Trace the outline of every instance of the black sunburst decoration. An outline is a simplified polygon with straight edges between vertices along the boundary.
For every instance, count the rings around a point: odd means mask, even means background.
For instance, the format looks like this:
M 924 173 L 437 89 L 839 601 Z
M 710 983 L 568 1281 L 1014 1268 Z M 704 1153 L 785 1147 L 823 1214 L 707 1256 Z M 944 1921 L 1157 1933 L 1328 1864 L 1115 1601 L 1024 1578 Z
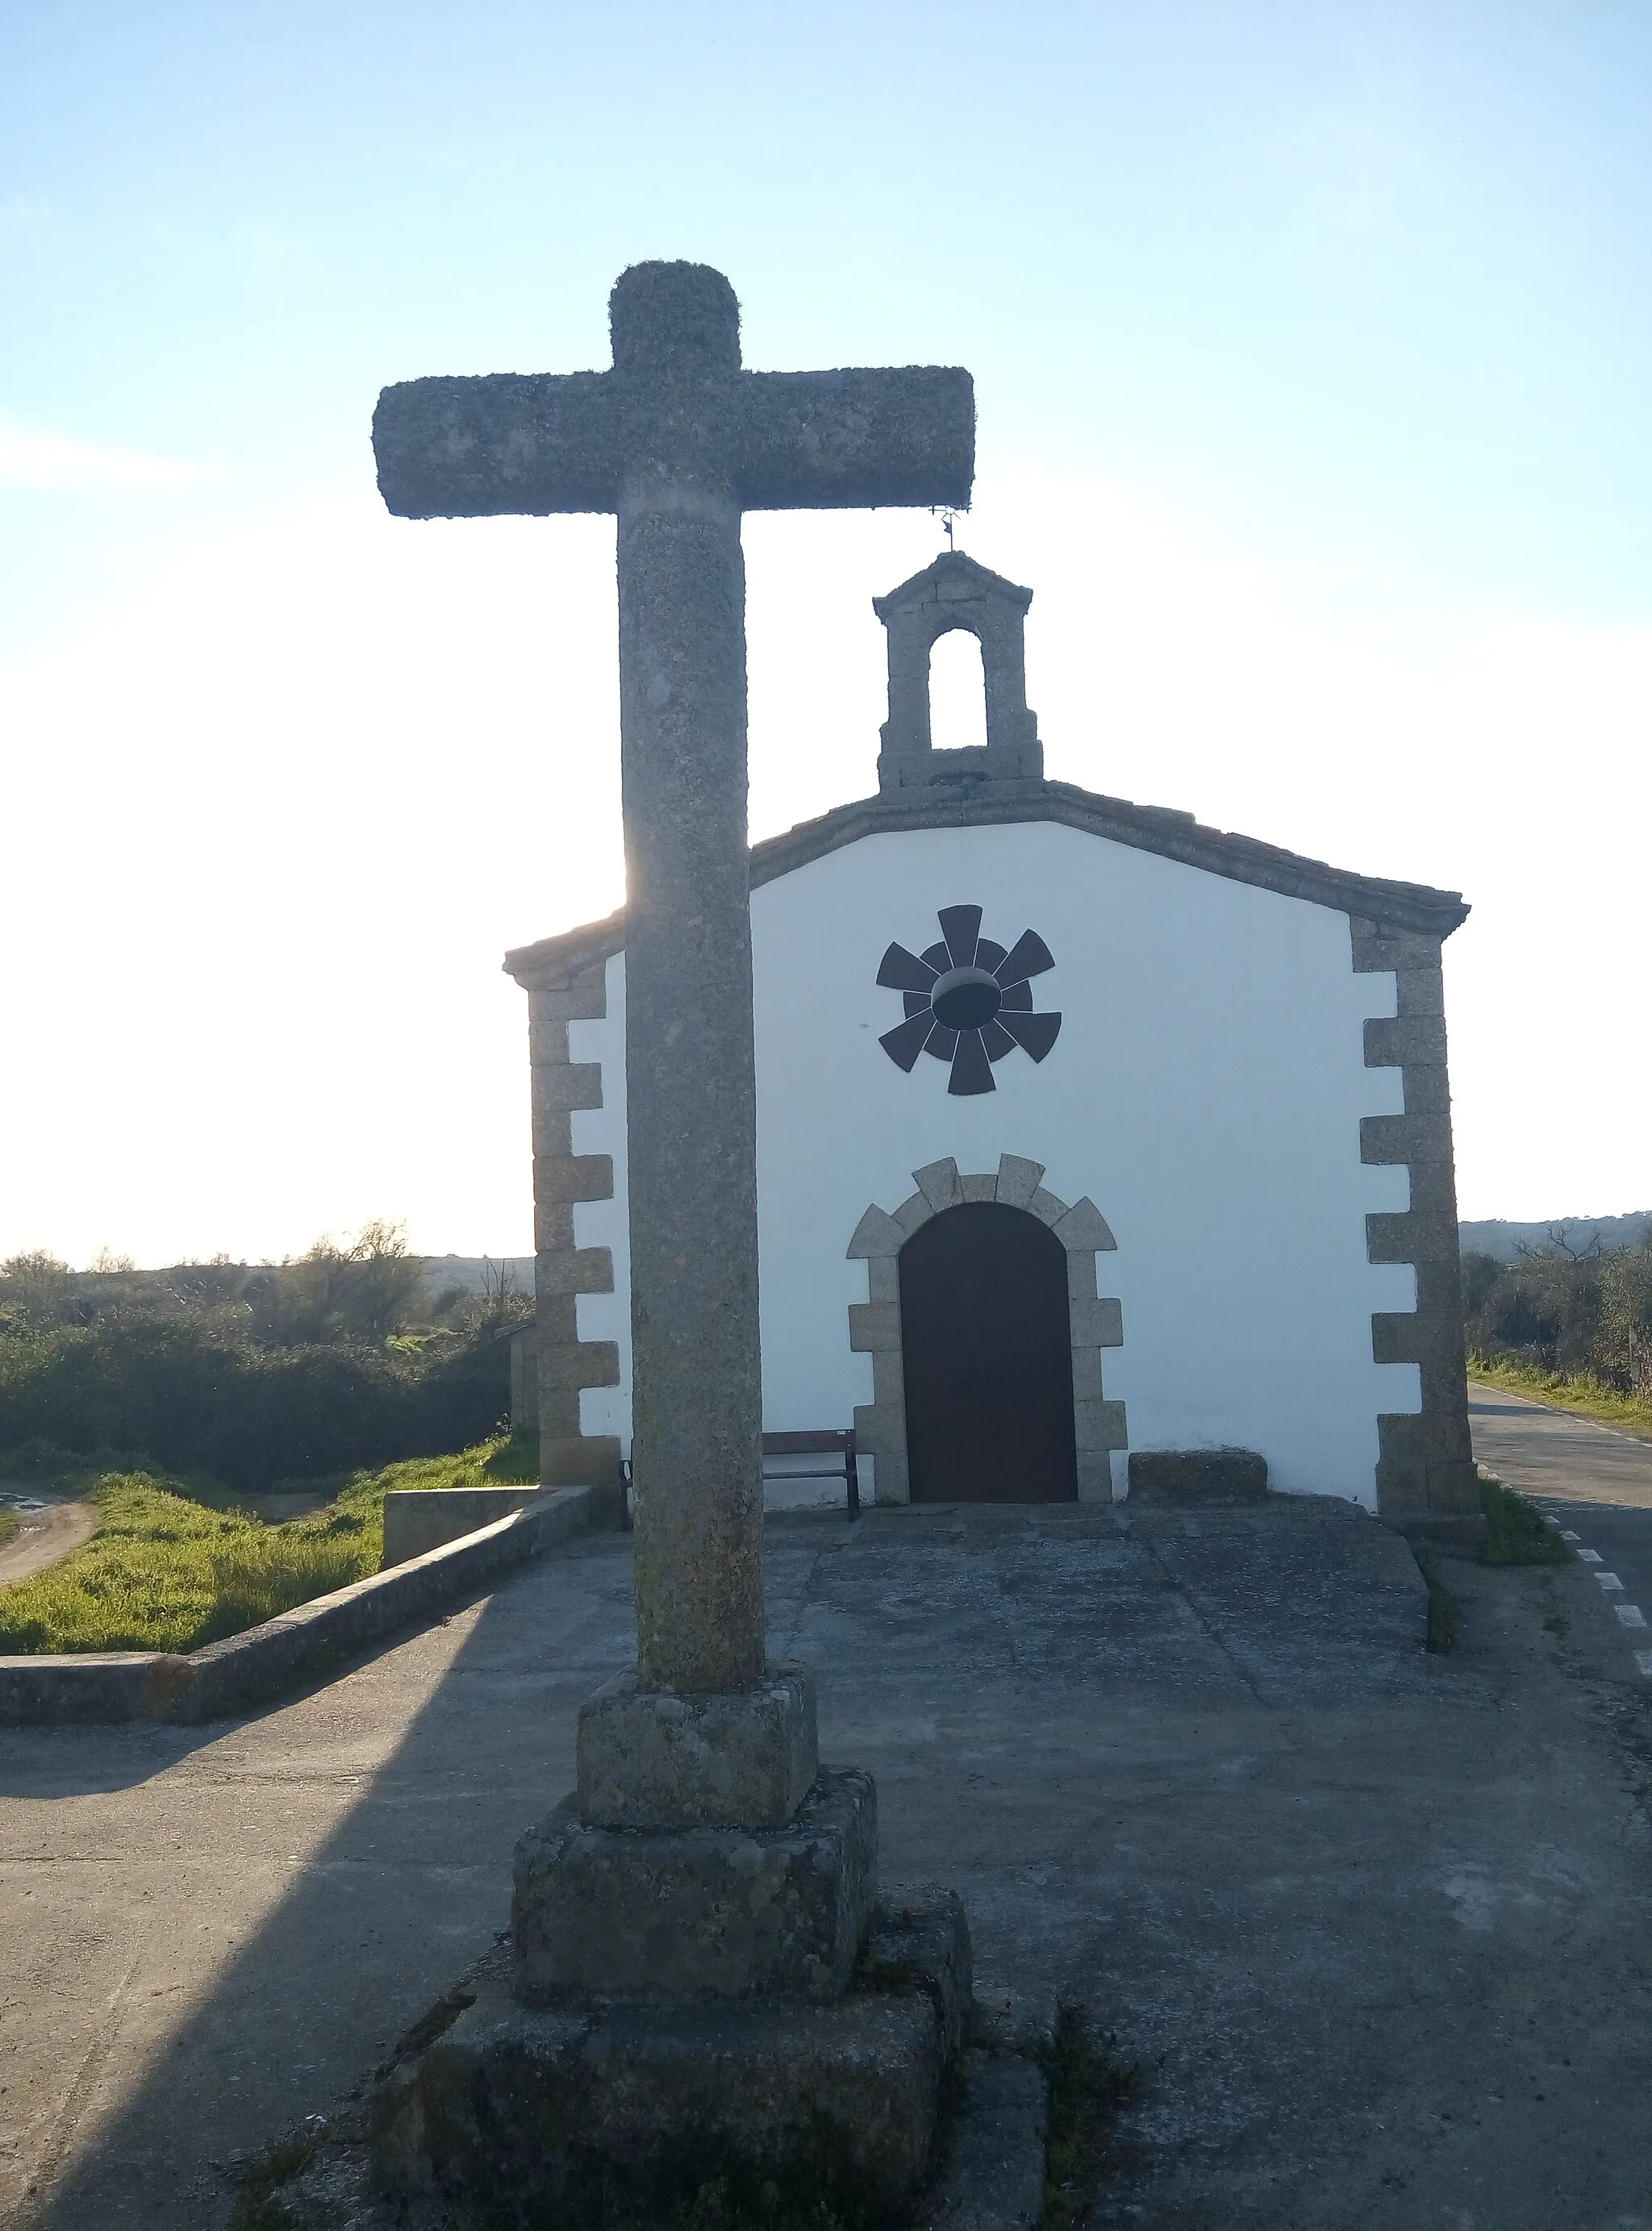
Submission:
M 882 957 L 877 984 L 904 993 L 906 1019 L 878 1040 L 896 1065 L 910 1073 L 922 1051 L 950 1064 L 949 1093 L 968 1096 L 996 1090 L 991 1066 L 1019 1046 L 1040 1063 L 1054 1044 L 1063 1019 L 1059 1012 L 1033 1013 L 1030 979 L 1055 966 L 1043 939 L 1028 928 L 1009 949 L 979 935 L 982 908 L 959 904 L 937 914 L 943 938 L 919 956 L 892 942 Z

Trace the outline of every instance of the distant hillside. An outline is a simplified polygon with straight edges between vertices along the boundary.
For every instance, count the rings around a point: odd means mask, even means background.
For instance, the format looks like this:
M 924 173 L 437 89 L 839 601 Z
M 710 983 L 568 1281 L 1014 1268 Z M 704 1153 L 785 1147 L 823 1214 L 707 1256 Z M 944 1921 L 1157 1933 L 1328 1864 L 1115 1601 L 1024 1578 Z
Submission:
M 444 1293 L 460 1288 L 466 1293 L 482 1294 L 491 1285 L 496 1288 L 502 1271 L 510 1281 L 508 1290 L 533 1297 L 534 1291 L 534 1258 L 531 1255 L 516 1258 L 465 1258 L 450 1254 L 438 1257 L 419 1258 L 424 1276 L 429 1300 L 433 1306 Z
M 1576 1252 L 1588 1246 L 1597 1234 L 1603 1250 L 1640 1245 L 1652 1222 L 1652 1210 L 1610 1217 L 1568 1217 L 1529 1223 L 1495 1219 L 1460 1223 L 1460 1240 L 1462 1251 L 1480 1253 L 1507 1263 L 1518 1259 L 1523 1249 L 1540 1249 L 1551 1245 L 1552 1234 L 1564 1231 L 1567 1245 Z

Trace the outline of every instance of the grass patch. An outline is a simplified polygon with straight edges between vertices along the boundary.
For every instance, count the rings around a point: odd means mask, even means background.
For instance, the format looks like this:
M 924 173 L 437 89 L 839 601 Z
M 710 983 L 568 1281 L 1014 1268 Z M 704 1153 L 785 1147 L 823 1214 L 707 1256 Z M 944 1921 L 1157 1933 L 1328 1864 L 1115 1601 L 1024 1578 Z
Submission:
M 14 1540 L 21 1529 L 22 1522 L 19 1513 L 10 1506 L 0 1505 L 0 1550 Z
M 279 2188 L 307 2169 L 327 2136 L 327 2119 L 316 2115 L 301 2130 L 284 2138 L 243 2165 L 237 2176 L 238 2192 L 230 2222 L 230 2231 L 290 2231 L 291 2215 L 275 2196 Z
M 1605 1423 L 1642 1438 L 1652 1439 L 1652 1400 L 1628 1395 L 1591 1375 L 1558 1374 L 1505 1357 L 1480 1354 L 1471 1356 L 1468 1369 L 1472 1380 L 1526 1395 L 1553 1406 Z
M 1495 1478 L 1481 1474 L 1480 1502 L 1488 1529 L 1480 1553 L 1484 1562 L 1494 1565 L 1556 1565 L 1568 1563 L 1571 1553 L 1558 1528 L 1526 1497 Z
M 1105 2163 L 1111 2122 L 1140 2091 L 1140 2073 L 1137 2064 L 1124 2061 L 1117 2053 L 1115 2038 L 1096 2039 L 1080 2008 L 1065 2004 L 1058 2011 L 1053 2037 L 1044 2058 L 1049 2083 L 1044 2198 L 1039 2231 L 1075 2231 L 1085 2221 Z
M 671 2220 L 674 2231 L 847 2231 L 854 2218 L 845 2218 L 817 2190 L 798 2190 L 781 2180 L 739 2174 L 713 2176 L 700 2185 L 694 2195 L 674 2208 Z
M 366 1512 L 341 1504 L 285 1527 L 267 1527 L 239 1511 L 214 1510 L 144 1473 L 107 1474 L 87 1497 L 99 1511 L 99 1534 L 58 1564 L 0 1593 L 0 1652 L 55 1652 L 114 1650 L 188 1652 L 287 1610 L 373 1570 L 382 1552 L 381 1528 L 376 1546 Z
M 492 1445 L 481 1465 L 481 1484 L 537 1484 L 540 1478 L 540 1444 L 538 1432 L 522 1431 Z
M 0 1653 L 49 1653 L 124 1650 L 189 1652 L 233 1634 L 379 1570 L 383 1560 L 383 1497 L 392 1489 L 421 1490 L 486 1484 L 486 1466 L 502 1444 L 488 1443 L 455 1456 L 418 1458 L 352 1476 L 326 1508 L 280 1525 L 267 1525 L 236 1506 L 230 1491 L 213 1483 L 160 1478 L 144 1471 L 107 1472 L 87 1491 L 100 1516 L 94 1538 L 48 1570 L 0 1590 Z
M 1567 1563 L 1570 1553 L 1557 1528 L 1527 1498 L 1482 1469 L 1480 1480 L 1480 1507 L 1487 1523 L 1487 1534 L 1478 1553 L 1480 1562 L 1495 1566 L 1552 1566 Z M 1435 1549 L 1424 1540 L 1411 1544 L 1417 1564 L 1428 1592 L 1425 1646 L 1432 1653 L 1447 1654 L 1456 1647 L 1462 1635 L 1461 1603 L 1443 1578 Z

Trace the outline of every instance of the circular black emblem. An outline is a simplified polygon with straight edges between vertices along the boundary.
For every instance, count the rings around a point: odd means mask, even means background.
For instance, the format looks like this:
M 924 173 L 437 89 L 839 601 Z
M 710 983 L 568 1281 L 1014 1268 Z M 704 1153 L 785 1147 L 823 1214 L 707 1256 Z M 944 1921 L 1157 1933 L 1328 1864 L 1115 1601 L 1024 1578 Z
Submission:
M 1033 1013 L 1030 979 L 1055 966 L 1044 940 L 1030 928 L 1008 949 L 979 935 L 982 909 L 962 904 L 939 911 L 943 940 L 917 956 L 897 943 L 888 946 L 876 979 L 879 986 L 904 993 L 907 1020 L 882 1036 L 879 1042 L 897 1065 L 910 1073 L 922 1051 L 950 1064 L 949 1093 L 967 1096 L 995 1090 L 992 1065 L 1020 1046 L 1040 1063 L 1056 1041 L 1062 1018 L 1059 1012 Z

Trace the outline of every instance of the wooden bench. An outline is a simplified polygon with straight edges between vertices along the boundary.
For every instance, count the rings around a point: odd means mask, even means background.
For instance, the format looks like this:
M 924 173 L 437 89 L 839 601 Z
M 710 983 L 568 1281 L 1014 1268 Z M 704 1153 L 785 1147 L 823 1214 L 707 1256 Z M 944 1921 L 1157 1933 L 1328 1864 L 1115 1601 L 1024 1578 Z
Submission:
M 826 1468 L 807 1471 L 788 1470 L 771 1475 L 775 1480 L 839 1478 L 845 1481 L 847 1516 L 851 1523 L 859 1517 L 860 1500 L 856 1437 L 852 1429 L 766 1433 L 762 1436 L 762 1457 L 832 1456 L 838 1460 Z M 632 1523 L 632 1464 L 628 1458 L 621 1461 L 621 1525 L 628 1531 Z
M 853 1431 L 826 1430 L 813 1432 L 765 1433 L 762 1438 L 762 1456 L 835 1455 L 839 1462 L 825 1470 L 782 1471 L 773 1475 L 776 1479 L 841 1478 L 845 1481 L 848 1519 L 852 1521 L 858 1517 L 860 1504 L 856 1437 Z

